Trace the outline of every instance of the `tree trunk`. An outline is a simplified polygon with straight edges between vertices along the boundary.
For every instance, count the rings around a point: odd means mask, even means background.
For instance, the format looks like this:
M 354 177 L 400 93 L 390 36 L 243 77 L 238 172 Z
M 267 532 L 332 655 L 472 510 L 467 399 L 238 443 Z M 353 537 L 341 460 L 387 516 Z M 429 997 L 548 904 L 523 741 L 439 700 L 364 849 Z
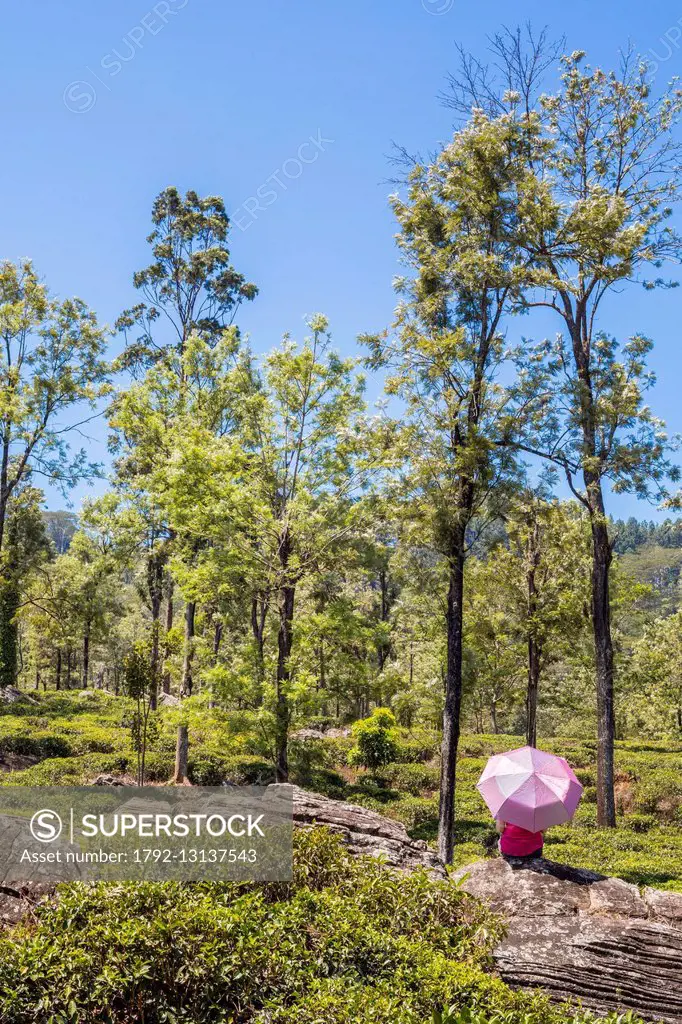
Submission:
M 90 651 L 90 640 L 89 627 L 83 637 L 82 660 L 82 685 L 83 689 L 87 689 L 88 684 Z
M 56 654 L 55 688 L 58 692 L 61 688 L 62 659 L 62 653 L 60 648 L 58 648 Z
M 213 665 L 217 664 L 218 657 L 220 650 L 223 634 L 224 626 L 222 621 L 216 621 L 214 627 L 213 654 Z
M 318 690 L 326 690 L 326 663 L 324 641 L 320 641 L 318 654 L 319 664 L 319 669 Z
M 187 777 L 189 744 L 188 729 L 187 725 L 179 725 L 177 734 L 174 784 L 181 784 L 185 781 Z
M 188 601 L 185 608 L 185 622 L 184 651 L 182 677 L 180 695 L 182 697 L 191 696 L 193 687 L 192 666 L 194 650 L 196 601 Z
M 171 673 L 168 664 L 171 652 L 168 637 L 173 625 L 173 616 L 174 612 L 173 601 L 173 583 L 172 578 L 169 583 L 165 627 L 166 638 L 164 650 L 164 661 L 165 665 L 162 682 L 162 692 L 166 694 L 171 694 Z
M 537 715 L 540 673 L 540 647 L 536 633 L 535 617 L 537 612 L 537 593 L 536 576 L 540 559 L 539 536 L 539 524 L 535 521 L 530 530 L 527 553 L 528 557 L 527 584 L 528 661 L 528 670 L 526 704 L 526 741 L 528 746 L 537 747 Z
M 72 652 L 69 647 L 67 650 L 66 679 L 66 689 L 69 690 L 71 689 L 72 679 Z
M 614 756 L 615 728 L 613 647 L 611 632 L 609 578 L 612 553 L 605 510 L 601 475 L 602 471 L 597 441 L 594 392 L 591 375 L 589 348 L 590 333 L 586 320 L 585 307 L 583 303 L 575 322 L 570 325 L 574 357 L 580 385 L 579 398 L 583 448 L 582 458 L 583 478 L 592 528 L 592 608 L 596 669 L 597 715 L 597 823 L 603 827 L 615 827 Z
M 18 628 L 16 616 L 20 605 L 20 597 L 18 585 L 12 578 L 4 579 L 0 578 L 0 688 L 15 685 L 18 672 Z
M 462 662 L 464 551 L 465 530 L 458 526 L 453 542 L 449 563 L 449 583 L 446 618 L 447 630 L 447 662 L 445 678 L 445 701 L 443 713 L 443 730 L 441 764 L 438 846 L 439 857 L 447 864 L 452 864 L 454 853 L 454 826 L 457 752 L 459 739 L 462 695 Z
M 253 597 L 251 605 L 251 618 L 252 632 L 256 645 L 256 656 L 257 660 L 256 673 L 259 689 L 262 688 L 265 678 L 264 634 L 269 604 L 269 600 L 261 593 Z
M 540 654 L 537 642 L 534 637 L 530 636 L 528 642 L 528 675 L 526 705 L 526 741 L 528 746 L 537 747 L 537 714 L 539 690 L 540 666 Z
M 380 622 L 387 623 L 389 616 L 389 595 L 388 576 L 386 570 L 381 569 L 379 576 L 381 599 L 381 609 L 380 613 L 381 617 Z M 389 646 L 382 642 L 379 646 L 377 654 L 378 658 L 378 666 L 379 672 L 382 672 L 389 654 Z
M 295 586 L 283 586 L 280 593 L 278 645 L 278 656 L 276 682 L 276 775 L 278 784 L 288 782 L 288 736 L 290 716 L 287 690 L 290 679 L 290 659 L 293 643 L 293 622 L 295 598 Z
M 158 694 L 159 664 L 160 657 L 159 640 L 160 617 L 163 592 L 163 558 L 158 552 L 151 555 L 149 559 L 147 572 L 152 618 L 151 671 L 150 711 L 157 710 Z
M 613 649 L 610 614 L 610 592 L 609 577 L 612 553 L 605 517 L 601 514 L 592 520 L 593 554 L 592 579 L 592 604 L 596 667 L 597 705 L 597 823 L 603 827 L 616 827 L 614 760 L 615 726 Z

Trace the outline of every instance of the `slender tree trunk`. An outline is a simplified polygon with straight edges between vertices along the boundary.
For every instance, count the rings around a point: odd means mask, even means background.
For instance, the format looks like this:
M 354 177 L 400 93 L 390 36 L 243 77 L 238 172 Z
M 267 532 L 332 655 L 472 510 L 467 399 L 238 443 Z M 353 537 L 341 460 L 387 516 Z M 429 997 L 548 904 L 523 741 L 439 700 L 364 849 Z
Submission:
M 388 575 L 385 569 L 381 569 L 379 576 L 381 599 L 381 623 L 387 623 L 389 616 L 389 596 Z M 381 643 L 377 652 L 379 672 L 383 671 L 389 652 L 389 644 Z
M 438 847 L 439 856 L 447 864 L 452 864 L 454 853 L 454 837 L 456 770 L 457 755 L 460 731 L 460 720 L 462 697 L 462 656 L 464 576 L 464 552 L 465 530 L 461 526 L 456 529 L 449 560 L 449 583 L 446 620 L 447 630 L 447 662 L 445 678 L 445 701 L 443 715 Z
M 72 652 L 69 647 L 67 650 L 66 679 L 66 689 L 70 691 L 72 684 Z
M 188 729 L 187 725 L 179 725 L 177 734 L 174 784 L 180 784 L 184 782 L 187 777 L 189 744 Z
M 188 601 L 185 608 L 185 624 L 183 665 L 180 695 L 183 697 L 192 695 L 193 684 L 192 667 L 194 650 L 196 601 Z
M 58 692 L 61 688 L 62 659 L 62 653 L 60 648 L 57 648 L 56 657 L 55 684 L 55 688 Z
M 526 704 L 526 741 L 528 746 L 537 747 L 537 717 L 540 671 L 540 648 L 537 636 L 535 618 L 537 611 L 537 586 L 536 577 L 540 558 L 539 535 L 539 525 L 536 521 L 531 527 L 528 544 L 527 598 L 528 646 L 528 670 Z
M 0 575 L 0 688 L 16 685 L 19 661 L 19 643 L 17 619 L 17 614 L 20 604 L 20 597 L 19 588 L 15 580 L 11 577 L 3 579 Z
M 604 827 L 616 827 L 615 803 L 614 754 L 615 731 L 613 643 L 611 634 L 609 577 L 612 553 L 608 530 L 600 471 L 597 467 L 600 463 L 597 441 L 594 393 L 591 374 L 589 348 L 591 340 L 584 303 L 580 303 L 576 309 L 576 319 L 570 323 L 573 351 L 580 387 L 579 398 L 583 448 L 582 458 L 584 486 L 591 520 L 592 538 L 592 610 L 596 668 L 597 722 L 597 822 Z
M 528 746 L 537 747 L 537 714 L 539 691 L 540 665 L 540 654 L 536 640 L 531 636 L 528 641 L 528 676 L 526 706 L 526 741 Z
M 293 643 L 293 623 L 295 599 L 295 586 L 283 586 L 280 593 L 278 645 L 278 657 L 276 679 L 276 771 L 277 782 L 288 782 L 288 737 L 290 714 L 287 691 L 290 680 L 290 660 Z
M 213 654 L 213 664 L 216 665 L 222 641 L 224 627 L 222 621 L 216 621 L 214 627 Z
M 3 551 L 8 502 L 10 492 L 9 483 L 9 467 L 11 442 L 10 425 L 6 419 L 4 423 L 2 446 L 2 453 L 0 457 L 0 552 Z
M 612 552 L 605 516 L 599 515 L 592 523 L 593 551 L 592 582 L 592 606 L 597 678 L 597 820 L 599 825 L 606 827 L 616 827 L 614 755 L 615 733 L 614 681 L 614 668 L 610 613 L 610 584 L 609 580 Z
M 322 639 L 319 646 L 319 671 L 318 690 L 322 690 L 326 689 L 326 662 L 324 642 Z
M 259 691 L 258 703 L 262 698 L 261 692 L 265 677 L 264 633 L 269 605 L 269 599 L 262 594 L 252 597 L 251 610 L 251 620 L 252 632 L 256 645 L 256 674 Z
M 160 652 L 159 642 L 160 628 L 160 619 L 163 591 L 163 555 L 159 552 L 155 552 L 149 557 L 147 570 L 148 584 L 152 617 L 151 659 L 151 677 L 150 710 L 155 712 L 158 702 L 158 688 Z
M 166 637 L 164 649 L 164 658 L 165 668 L 163 673 L 162 686 L 163 693 L 167 694 L 171 694 L 171 674 L 169 666 L 170 652 L 169 634 L 173 626 L 173 616 L 174 612 L 173 601 L 173 582 L 172 577 L 169 582 L 165 626 L 165 631 Z
M 82 688 L 87 690 L 89 673 L 90 647 L 90 638 L 89 625 L 83 637 L 82 656 Z

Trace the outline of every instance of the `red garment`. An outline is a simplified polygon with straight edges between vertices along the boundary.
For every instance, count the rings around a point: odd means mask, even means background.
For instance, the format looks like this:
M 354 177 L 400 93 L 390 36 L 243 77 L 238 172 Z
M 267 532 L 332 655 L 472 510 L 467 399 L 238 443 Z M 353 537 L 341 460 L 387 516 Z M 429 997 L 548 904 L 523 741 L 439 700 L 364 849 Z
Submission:
M 500 850 L 505 855 L 515 857 L 529 856 L 542 850 L 544 841 L 542 832 L 533 833 L 521 827 L 507 823 L 500 838 Z

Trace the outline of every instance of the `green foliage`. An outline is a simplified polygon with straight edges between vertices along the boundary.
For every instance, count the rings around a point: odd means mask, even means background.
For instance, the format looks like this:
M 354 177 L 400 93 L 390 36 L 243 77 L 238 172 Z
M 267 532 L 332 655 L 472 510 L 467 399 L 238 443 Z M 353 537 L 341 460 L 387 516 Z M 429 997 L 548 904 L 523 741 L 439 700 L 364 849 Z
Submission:
M 413 795 L 419 795 L 423 790 L 434 791 L 438 789 L 440 778 L 440 769 L 438 765 L 428 765 L 417 763 L 401 763 L 389 764 L 383 766 L 377 773 L 381 779 L 395 788 Z
M 72 745 L 66 738 L 48 733 L 41 735 L 38 731 L 28 735 L 22 734 L 0 737 L 0 753 L 12 753 L 35 757 L 41 760 L 49 758 L 68 758 L 75 753 Z M 101 752 L 111 752 L 109 749 Z
M 383 708 L 377 708 L 369 717 L 354 723 L 352 731 L 357 745 L 349 752 L 349 763 L 360 765 L 369 769 L 376 769 L 395 760 L 398 752 L 398 747 L 395 729 L 396 725 L 395 717 L 389 709 Z
M 500 926 L 479 903 L 451 884 L 431 881 L 423 874 L 398 877 L 369 860 L 351 861 L 340 841 L 325 830 L 311 830 L 296 835 L 295 877 L 292 885 L 209 884 L 63 885 L 58 902 L 39 906 L 35 923 L 0 937 L 0 1015 L 16 1024 L 125 1024 L 197 1024 L 221 1024 L 228 1018 L 312 1023 L 323 1017 L 339 1024 L 420 1024 L 445 1012 L 450 1019 L 499 1021 L 505 1024 L 553 1024 L 588 1021 L 589 1016 L 555 1008 L 539 996 L 514 993 L 488 972 L 489 946 L 502 935 Z

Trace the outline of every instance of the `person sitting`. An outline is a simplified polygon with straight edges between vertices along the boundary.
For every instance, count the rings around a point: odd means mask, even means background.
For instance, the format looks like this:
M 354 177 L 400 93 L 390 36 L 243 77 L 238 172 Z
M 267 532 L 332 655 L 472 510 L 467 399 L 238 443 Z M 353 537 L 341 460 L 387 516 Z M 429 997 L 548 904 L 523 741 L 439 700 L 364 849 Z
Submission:
M 544 841 L 544 835 L 542 831 L 536 832 L 531 832 L 519 826 L 496 819 L 497 830 L 500 835 L 499 847 L 502 857 L 513 866 L 520 866 L 542 856 Z

